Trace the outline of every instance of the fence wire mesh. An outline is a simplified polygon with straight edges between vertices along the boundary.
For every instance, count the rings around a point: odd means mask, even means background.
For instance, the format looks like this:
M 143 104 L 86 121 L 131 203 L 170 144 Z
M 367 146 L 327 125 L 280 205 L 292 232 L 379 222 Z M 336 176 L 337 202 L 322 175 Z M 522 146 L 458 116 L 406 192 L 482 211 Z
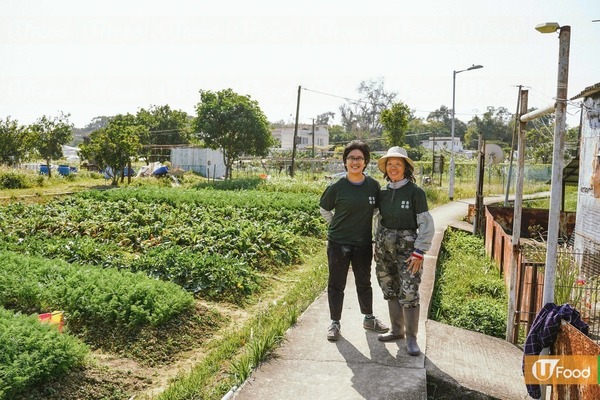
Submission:
M 589 325 L 589 332 L 588 336 L 598 344 L 600 344 L 600 255 L 584 254 L 575 252 L 568 242 L 561 244 L 557 253 L 556 272 L 554 290 L 554 303 L 560 305 L 568 303 L 580 313 L 581 319 Z M 539 305 L 543 296 L 544 284 L 545 246 L 528 245 L 522 248 L 523 258 L 528 261 L 525 265 L 525 269 L 531 269 L 527 274 L 538 277 L 528 281 L 526 291 L 536 295 L 531 300 Z M 535 315 L 521 315 L 520 321 L 527 323 L 522 325 L 527 334 Z M 523 309 L 522 314 L 532 314 Z

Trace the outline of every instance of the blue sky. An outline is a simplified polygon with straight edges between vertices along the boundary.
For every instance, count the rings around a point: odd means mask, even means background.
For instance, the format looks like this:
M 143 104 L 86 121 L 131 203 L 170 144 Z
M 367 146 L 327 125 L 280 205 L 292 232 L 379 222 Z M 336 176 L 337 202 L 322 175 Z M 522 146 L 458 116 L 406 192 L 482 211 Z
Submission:
M 196 1 L 69 1 L 4 1 L 0 24 L 0 118 L 10 117 L 28 125 L 43 115 L 55 116 L 60 111 L 71 114 L 70 121 L 83 128 L 95 116 L 137 112 L 138 108 L 166 104 L 193 114 L 201 90 L 230 89 L 256 99 L 270 121 L 291 120 L 295 117 L 298 86 L 302 86 L 299 120 L 305 123 L 327 111 L 337 112 L 344 99 L 358 99 L 357 88 L 361 81 L 383 78 L 386 90 L 398 93 L 397 100 L 403 101 L 421 118 L 442 105 L 452 107 L 452 73 L 478 63 L 485 68 L 457 74 L 456 88 L 456 116 L 465 121 L 493 106 L 515 111 L 519 84 L 529 89 L 529 107 L 544 107 L 555 102 L 558 55 L 558 34 L 541 34 L 534 29 L 537 24 L 548 21 L 571 26 L 569 97 L 600 81 L 600 21 L 600 2 L 593 0 L 467 1 L 424 0 L 408 5 L 401 1 L 311 0 L 285 5 L 270 1 L 221 1 L 207 7 Z M 568 106 L 568 125 L 577 125 L 580 115 L 576 101 Z

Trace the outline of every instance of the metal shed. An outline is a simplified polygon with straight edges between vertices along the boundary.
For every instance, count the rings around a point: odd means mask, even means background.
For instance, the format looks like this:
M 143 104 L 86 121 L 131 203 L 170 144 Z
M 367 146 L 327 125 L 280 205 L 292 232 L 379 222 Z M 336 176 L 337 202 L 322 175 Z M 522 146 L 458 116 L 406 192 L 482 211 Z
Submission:
M 579 174 L 576 224 L 574 234 L 574 253 L 578 255 L 578 261 L 583 273 L 587 276 L 600 276 L 600 270 L 600 142 L 600 82 L 587 88 L 571 100 L 583 98 L 579 161 Z
M 205 148 L 193 147 L 180 147 L 176 148 L 172 148 L 170 160 L 173 168 L 178 167 L 186 171 L 193 171 L 207 177 L 219 179 L 224 178 L 225 174 L 225 167 L 223 155 L 222 151 Z

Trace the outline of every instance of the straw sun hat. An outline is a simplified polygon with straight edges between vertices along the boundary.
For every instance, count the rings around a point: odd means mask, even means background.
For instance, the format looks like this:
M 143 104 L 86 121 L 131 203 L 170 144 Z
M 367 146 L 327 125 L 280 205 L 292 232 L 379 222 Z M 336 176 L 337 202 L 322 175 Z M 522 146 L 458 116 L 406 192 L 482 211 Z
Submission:
M 378 161 L 378 167 L 381 172 L 385 174 L 386 170 L 385 166 L 387 158 L 404 158 L 410 165 L 414 170 L 414 165 L 413 161 L 409 158 L 405 149 L 398 146 L 394 146 L 389 149 L 385 155 L 381 157 Z

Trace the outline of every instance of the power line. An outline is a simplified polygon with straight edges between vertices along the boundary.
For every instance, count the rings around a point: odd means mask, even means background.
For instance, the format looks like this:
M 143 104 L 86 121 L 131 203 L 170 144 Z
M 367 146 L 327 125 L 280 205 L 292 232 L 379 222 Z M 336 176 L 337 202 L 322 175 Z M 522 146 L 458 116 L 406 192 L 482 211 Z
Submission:
M 302 89 L 308 91 L 324 95 L 328 96 L 333 97 L 339 98 L 350 102 L 360 103 L 366 101 L 352 99 L 350 98 L 332 94 L 327 93 L 314 90 L 303 87 Z
M 369 102 L 365 100 L 358 100 L 346 97 L 323 92 L 315 90 L 309 89 L 304 87 L 301 89 L 308 91 L 316 93 L 345 100 L 352 103 L 360 103 L 369 104 Z M 409 109 L 414 113 L 418 112 L 431 114 L 432 113 L 440 110 L 431 111 L 433 110 L 423 110 L 412 108 Z M 479 113 L 454 113 L 457 115 L 479 115 Z
M 370 102 L 363 100 L 358 100 L 347 97 L 324 92 L 303 87 L 300 89 L 327 96 L 341 99 L 353 103 L 364 103 L 368 104 Z M 532 88 L 531 86 L 522 86 L 531 89 L 531 91 L 535 92 L 539 95 L 554 100 L 554 97 Z M 430 114 L 441 110 L 423 110 L 412 108 L 410 108 L 411 112 L 416 113 L 426 113 Z M 485 114 L 485 112 L 469 113 L 461 113 L 455 112 L 455 115 L 470 116 L 476 116 Z M 575 115 L 580 110 L 578 110 L 569 115 Z M 576 106 L 579 108 L 579 105 Z M 570 105 L 569 103 L 566 105 Z

